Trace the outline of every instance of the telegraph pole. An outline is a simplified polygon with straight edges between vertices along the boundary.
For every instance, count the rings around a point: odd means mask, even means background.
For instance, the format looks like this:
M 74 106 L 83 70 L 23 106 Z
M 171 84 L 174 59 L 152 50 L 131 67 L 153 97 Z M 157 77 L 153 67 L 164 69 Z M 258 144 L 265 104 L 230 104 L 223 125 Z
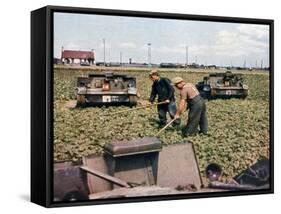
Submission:
M 148 67 L 151 67 L 151 43 L 146 44 L 148 45 Z
M 94 55 L 94 59 L 92 59 L 90 64 L 94 65 L 95 63 L 95 56 L 94 49 L 92 47 L 91 51 Z
M 246 58 L 244 61 L 244 68 L 246 68 Z
M 188 67 L 188 46 L 186 46 L 186 67 Z
M 120 52 L 120 65 L 122 65 L 122 52 Z
M 104 67 L 105 65 L 105 38 L 103 38 L 103 47 L 104 61 Z

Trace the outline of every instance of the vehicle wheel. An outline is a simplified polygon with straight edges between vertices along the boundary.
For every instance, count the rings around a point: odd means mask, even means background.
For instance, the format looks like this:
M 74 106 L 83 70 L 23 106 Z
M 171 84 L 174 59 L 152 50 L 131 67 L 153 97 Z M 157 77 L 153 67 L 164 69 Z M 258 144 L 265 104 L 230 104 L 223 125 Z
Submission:
M 131 95 L 129 97 L 129 102 L 130 106 L 135 106 L 137 103 L 137 96 Z
M 77 95 L 77 102 L 76 107 L 85 107 L 86 105 L 86 99 L 84 95 Z
M 246 98 L 248 95 L 248 91 L 244 91 L 243 95 L 243 99 L 247 99 Z
M 201 97 L 204 99 L 209 99 L 210 97 L 210 93 L 206 92 L 200 92 Z

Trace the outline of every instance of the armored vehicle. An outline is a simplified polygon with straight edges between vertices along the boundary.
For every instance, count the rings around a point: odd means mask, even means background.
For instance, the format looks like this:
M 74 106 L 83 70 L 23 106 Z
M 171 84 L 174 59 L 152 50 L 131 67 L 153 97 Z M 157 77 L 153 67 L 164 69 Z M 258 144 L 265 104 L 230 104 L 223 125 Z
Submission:
M 110 105 L 127 104 L 133 106 L 137 104 L 137 97 L 136 78 L 125 75 L 118 74 L 114 74 L 111 72 L 106 72 L 99 74 L 90 74 L 86 77 L 78 77 L 77 82 L 76 94 L 77 96 L 77 107 L 83 107 L 89 105 L 99 105 L 103 104 Z
M 220 182 L 220 177 L 222 173 L 222 168 L 217 164 L 213 163 L 207 166 L 206 171 L 206 176 L 209 180 L 204 185 L 198 166 L 194 148 L 192 142 L 188 141 L 170 145 L 163 145 L 162 141 L 155 137 L 146 137 L 130 140 L 122 140 L 124 141 L 113 140 L 104 146 L 102 155 L 92 154 L 84 157 L 77 163 L 67 162 L 54 163 L 54 201 L 82 201 L 94 199 L 104 199 L 123 198 L 144 196 L 188 194 L 211 192 L 264 189 L 269 189 L 270 171 L 269 159 L 261 160 L 238 175 L 229 183 Z
M 246 98 L 248 94 L 248 86 L 243 83 L 243 79 L 241 74 L 233 74 L 232 72 L 228 71 L 224 73 L 215 73 L 209 74 L 209 76 L 203 78 L 203 81 L 198 82 L 196 86 L 200 93 L 202 97 L 209 99 L 222 98 L 230 98 L 234 97 L 239 98 Z
M 76 163 L 68 162 L 54 163 L 54 201 L 69 201 L 92 199 L 103 199 L 159 195 L 171 195 L 187 193 L 201 192 L 202 181 L 200 175 L 192 142 L 184 142 L 177 144 L 167 146 L 163 145 L 161 140 L 155 137 L 146 137 L 130 140 L 113 140 L 104 146 L 102 155 L 91 154 L 91 155 L 82 157 L 81 161 Z

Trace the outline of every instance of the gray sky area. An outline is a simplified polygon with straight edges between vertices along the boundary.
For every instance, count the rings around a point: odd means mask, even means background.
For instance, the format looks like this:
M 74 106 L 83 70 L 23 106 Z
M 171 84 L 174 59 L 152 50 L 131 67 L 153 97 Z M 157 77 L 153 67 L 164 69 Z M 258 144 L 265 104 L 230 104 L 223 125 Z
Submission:
M 105 39 L 106 57 L 107 62 L 120 62 L 120 52 L 122 52 L 122 61 L 127 63 L 130 57 L 133 62 L 148 63 L 148 43 L 151 43 L 151 58 L 152 63 L 170 62 L 175 63 L 186 63 L 186 46 L 188 46 L 188 63 L 196 62 L 200 64 L 209 64 L 224 65 L 243 66 L 245 61 L 247 67 L 260 66 L 263 59 L 263 66 L 269 66 L 269 25 L 239 24 L 180 20 L 176 20 L 129 17 L 60 13 L 54 13 L 54 56 L 60 58 L 61 56 L 61 48 L 75 50 L 89 50 L 94 49 L 96 56 L 96 61 L 103 61 L 103 38 Z

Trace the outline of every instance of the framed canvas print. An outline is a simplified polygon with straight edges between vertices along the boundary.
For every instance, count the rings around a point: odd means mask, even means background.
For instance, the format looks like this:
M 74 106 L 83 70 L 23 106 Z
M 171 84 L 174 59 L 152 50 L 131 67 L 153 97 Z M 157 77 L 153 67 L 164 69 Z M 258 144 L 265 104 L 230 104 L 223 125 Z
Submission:
M 273 193 L 273 43 L 273 20 L 145 12 L 83 8 L 48 6 L 31 12 L 31 196 L 32 202 L 48 207 L 164 200 Z

